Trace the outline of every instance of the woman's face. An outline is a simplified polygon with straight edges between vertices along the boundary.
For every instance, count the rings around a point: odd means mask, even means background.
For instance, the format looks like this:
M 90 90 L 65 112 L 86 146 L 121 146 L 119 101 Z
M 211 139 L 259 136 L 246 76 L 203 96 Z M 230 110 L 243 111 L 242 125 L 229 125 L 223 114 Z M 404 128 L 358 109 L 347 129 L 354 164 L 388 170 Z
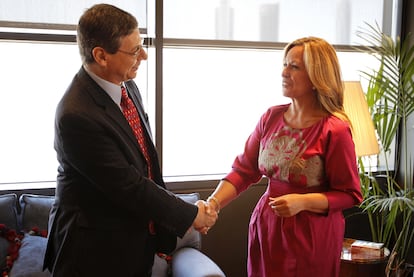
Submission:
M 282 74 L 282 90 L 284 96 L 297 99 L 302 97 L 306 97 L 313 96 L 313 86 L 310 80 L 307 72 L 305 66 L 303 59 L 304 47 L 302 46 L 295 46 L 290 49 L 285 58 L 284 63 Z

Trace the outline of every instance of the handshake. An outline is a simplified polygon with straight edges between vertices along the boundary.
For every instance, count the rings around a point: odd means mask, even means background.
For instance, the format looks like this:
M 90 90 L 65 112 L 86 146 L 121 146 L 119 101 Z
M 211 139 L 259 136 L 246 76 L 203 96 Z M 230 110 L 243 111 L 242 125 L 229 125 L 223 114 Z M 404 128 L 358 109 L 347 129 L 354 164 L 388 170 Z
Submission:
M 198 207 L 198 212 L 193 224 L 194 229 L 202 234 L 206 235 L 211 227 L 214 225 L 218 218 L 218 215 L 220 208 L 218 200 L 214 197 L 208 197 L 207 201 L 199 200 L 195 203 Z

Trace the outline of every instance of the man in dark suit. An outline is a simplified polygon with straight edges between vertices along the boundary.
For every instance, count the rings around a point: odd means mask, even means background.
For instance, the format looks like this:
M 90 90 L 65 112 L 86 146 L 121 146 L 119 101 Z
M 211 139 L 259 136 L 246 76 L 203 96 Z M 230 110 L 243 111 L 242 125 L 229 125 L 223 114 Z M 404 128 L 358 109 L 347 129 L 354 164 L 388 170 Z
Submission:
M 142 46 L 137 21 L 132 15 L 111 5 L 98 4 L 85 11 L 79 20 L 77 38 L 83 65 L 72 81 L 57 107 L 55 122 L 55 147 L 59 164 L 55 202 L 52 208 L 49 225 L 49 234 L 44 266 L 56 277 L 97 276 L 150 276 L 155 252 L 167 254 L 175 248 L 177 236 L 181 237 L 193 227 L 198 230 L 204 230 L 214 224 L 218 213 L 206 213 L 202 200 L 194 205 L 184 202 L 165 189 L 155 148 L 152 142 L 147 117 L 142 106 L 140 92 L 133 81 L 141 61 L 148 57 Z M 130 123 L 124 114 L 136 112 L 136 123 Z M 132 101 L 128 111 L 122 103 L 127 94 Z

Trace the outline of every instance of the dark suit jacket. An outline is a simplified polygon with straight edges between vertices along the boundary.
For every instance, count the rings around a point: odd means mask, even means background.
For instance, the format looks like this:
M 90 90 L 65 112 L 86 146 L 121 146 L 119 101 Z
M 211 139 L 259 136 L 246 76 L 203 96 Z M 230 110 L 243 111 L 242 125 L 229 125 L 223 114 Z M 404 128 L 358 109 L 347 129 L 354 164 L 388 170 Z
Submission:
M 137 87 L 133 81 L 126 82 L 127 91 L 134 102 L 147 129 L 147 137 L 154 175 L 153 181 L 147 178 L 147 165 L 130 127 L 119 108 L 110 97 L 86 72 L 82 67 L 74 78 L 57 107 L 55 122 L 55 147 L 59 163 L 55 203 L 52 208 L 50 218 L 48 244 L 45 256 L 45 266 L 56 276 L 124 276 L 145 276 L 151 270 L 155 251 L 168 252 L 175 248 L 176 236 L 182 237 L 190 227 L 197 213 L 197 207 L 181 200 L 166 190 L 162 177 L 155 148 L 151 141 L 147 117 L 141 106 L 141 97 Z M 149 222 L 155 222 L 157 235 L 153 235 L 149 230 Z

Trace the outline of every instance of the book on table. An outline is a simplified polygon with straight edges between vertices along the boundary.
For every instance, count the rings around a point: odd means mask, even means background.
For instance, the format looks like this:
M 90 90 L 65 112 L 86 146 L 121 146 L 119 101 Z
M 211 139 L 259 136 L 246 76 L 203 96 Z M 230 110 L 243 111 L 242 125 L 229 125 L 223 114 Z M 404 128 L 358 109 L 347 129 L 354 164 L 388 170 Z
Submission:
M 384 243 L 380 243 L 368 241 L 360 240 L 355 240 L 351 245 L 351 253 L 355 253 L 363 251 L 367 253 L 367 252 L 373 255 L 383 256 L 384 254 Z

